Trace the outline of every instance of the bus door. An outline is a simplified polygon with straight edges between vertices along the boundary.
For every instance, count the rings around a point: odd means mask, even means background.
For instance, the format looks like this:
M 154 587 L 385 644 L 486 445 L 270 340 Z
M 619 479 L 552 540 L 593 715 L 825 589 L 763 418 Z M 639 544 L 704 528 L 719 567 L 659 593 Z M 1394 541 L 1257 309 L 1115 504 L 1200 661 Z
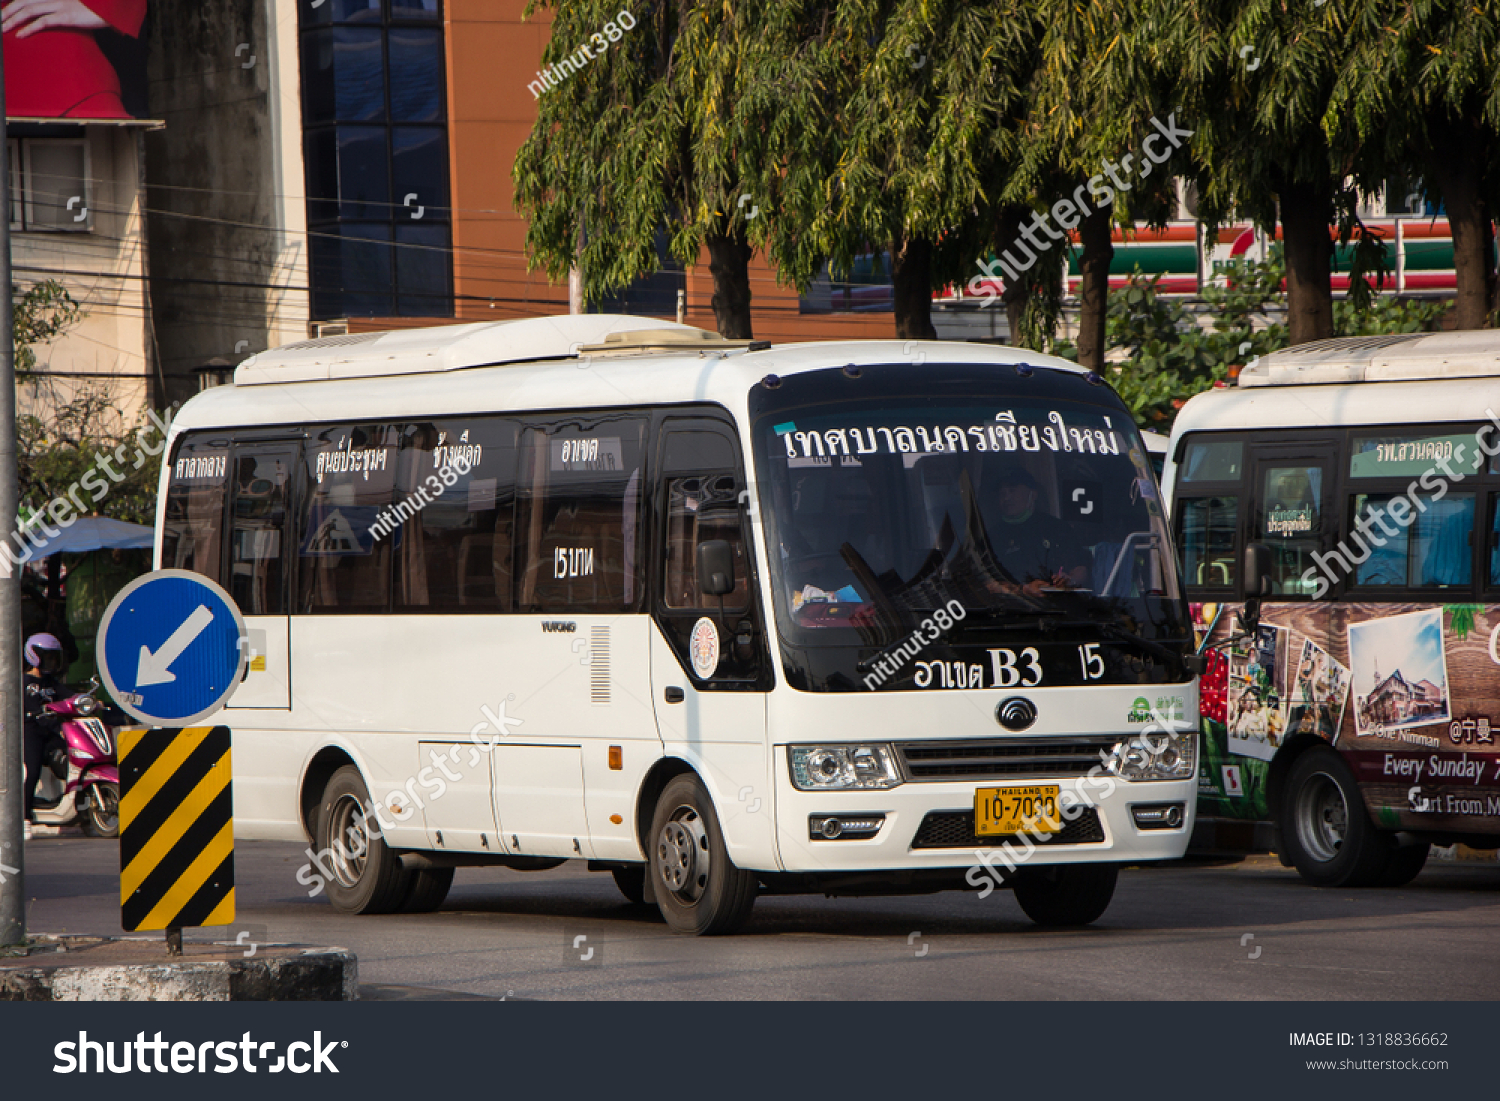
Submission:
M 668 417 L 661 426 L 655 488 L 657 527 L 651 663 L 654 707 L 666 754 L 682 756 L 697 766 L 713 797 L 730 851 L 770 851 L 772 817 L 766 753 L 766 692 L 771 684 L 764 615 L 759 603 L 751 538 L 740 496 L 746 487 L 739 443 L 731 426 L 714 418 Z M 705 546 L 732 562 L 732 590 L 721 595 L 705 592 L 698 568 L 700 551 Z
M 1251 506 L 1246 512 L 1246 542 L 1260 542 L 1270 548 L 1272 557 L 1271 594 L 1297 596 L 1314 594 L 1319 568 L 1313 554 L 1325 554 L 1338 527 L 1334 511 L 1337 444 L 1331 440 L 1310 439 L 1306 442 L 1250 444 Z
M 291 548 L 296 546 L 290 507 L 296 473 L 300 465 L 301 441 L 236 442 L 229 457 L 229 512 L 226 587 L 242 613 L 249 638 L 245 678 L 225 706 L 226 711 L 291 710 L 289 666 L 289 624 Z

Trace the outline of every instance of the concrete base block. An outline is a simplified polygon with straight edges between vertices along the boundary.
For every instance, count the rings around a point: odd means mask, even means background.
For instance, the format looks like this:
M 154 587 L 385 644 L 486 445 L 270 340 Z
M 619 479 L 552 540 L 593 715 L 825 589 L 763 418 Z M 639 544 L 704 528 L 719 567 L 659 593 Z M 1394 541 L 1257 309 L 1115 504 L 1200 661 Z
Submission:
M 353 953 L 341 948 L 316 948 L 292 945 L 241 945 L 185 942 L 181 957 L 168 957 L 164 940 L 153 937 L 57 937 L 42 935 L 30 938 L 27 947 L 0 950 L 0 1000 L 19 1001 L 350 1001 L 358 998 L 357 960 Z

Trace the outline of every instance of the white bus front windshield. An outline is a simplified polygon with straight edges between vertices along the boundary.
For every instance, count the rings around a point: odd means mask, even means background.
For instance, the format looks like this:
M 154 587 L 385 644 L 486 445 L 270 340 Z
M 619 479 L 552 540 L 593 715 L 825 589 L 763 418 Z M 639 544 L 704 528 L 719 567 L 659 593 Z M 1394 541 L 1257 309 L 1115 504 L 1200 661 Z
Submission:
M 988 386 L 995 396 L 923 397 L 777 408 L 773 397 L 755 425 L 760 491 L 779 622 L 786 642 L 799 647 L 883 643 L 920 627 L 939 609 L 962 610 L 965 628 L 1022 626 L 1049 632 L 1104 622 L 1143 638 L 1179 641 L 1187 633 L 1159 493 L 1136 431 L 1122 408 L 1029 394 L 1018 398 L 1013 384 Z

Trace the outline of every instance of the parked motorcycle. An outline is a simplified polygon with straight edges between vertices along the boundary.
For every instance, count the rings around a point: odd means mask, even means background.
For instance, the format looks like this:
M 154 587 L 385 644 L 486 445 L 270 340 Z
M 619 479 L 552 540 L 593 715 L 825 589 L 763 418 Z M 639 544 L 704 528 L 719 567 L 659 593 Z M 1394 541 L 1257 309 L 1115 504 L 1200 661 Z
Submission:
M 114 732 L 104 719 L 125 716 L 97 699 L 98 682 L 96 678 L 85 692 L 45 705 L 45 711 L 60 718 L 58 736 L 50 741 L 43 759 L 44 766 L 33 807 L 33 818 L 38 824 L 55 826 L 80 825 L 88 836 L 108 838 L 119 836 L 119 775 L 116 761 Z

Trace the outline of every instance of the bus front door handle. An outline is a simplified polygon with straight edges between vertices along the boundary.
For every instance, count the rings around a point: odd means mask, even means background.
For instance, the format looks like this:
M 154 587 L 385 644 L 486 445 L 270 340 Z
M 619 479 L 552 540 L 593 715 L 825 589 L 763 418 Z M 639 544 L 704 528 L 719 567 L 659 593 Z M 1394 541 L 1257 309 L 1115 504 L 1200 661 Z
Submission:
M 664 697 L 666 702 L 670 704 L 682 703 L 685 698 L 685 692 L 681 687 L 673 686 L 667 686 L 664 691 Z

